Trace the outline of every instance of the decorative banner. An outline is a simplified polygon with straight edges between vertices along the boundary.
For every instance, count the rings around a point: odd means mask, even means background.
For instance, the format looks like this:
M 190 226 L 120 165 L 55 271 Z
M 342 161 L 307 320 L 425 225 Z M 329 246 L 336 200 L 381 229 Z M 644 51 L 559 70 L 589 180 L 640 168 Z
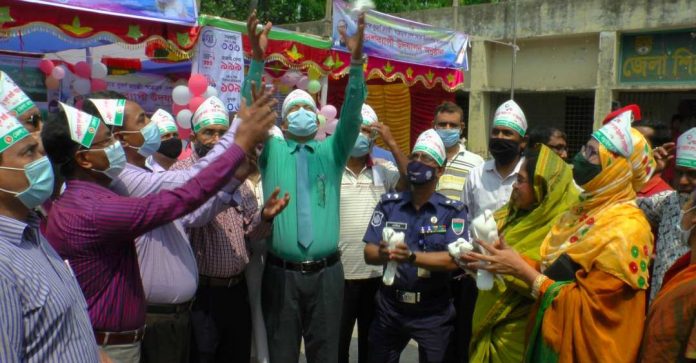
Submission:
M 40 58 L 18 56 L 3 54 L 0 58 L 0 69 L 9 75 L 16 84 L 26 93 L 29 98 L 37 104 L 45 106 L 46 98 L 45 76 L 40 70 L 38 66 Z
M 696 42 L 693 35 L 696 29 L 691 29 L 651 34 L 628 34 L 622 35 L 621 44 L 621 55 L 619 65 L 620 83 L 680 83 L 696 81 Z
M 207 77 L 209 85 L 216 89 L 219 97 L 225 104 L 229 112 L 237 112 L 241 98 L 241 89 L 244 78 L 244 60 L 242 38 L 241 32 L 230 31 L 206 26 L 201 29 L 198 44 L 192 64 L 192 74 L 198 73 L 203 74 Z
M 467 53 L 468 35 L 447 29 L 437 28 L 424 24 L 400 18 L 372 10 L 367 10 L 365 22 L 364 52 L 368 55 L 415 64 L 444 68 L 461 68 L 468 71 Z M 357 25 L 351 10 L 351 5 L 341 0 L 333 0 L 333 48 L 347 51 L 345 41 L 339 32 L 339 28 L 345 29 L 349 35 L 356 31 Z
M 130 0 L 124 1 L 102 0 L 23 0 L 21 1 L 63 7 L 76 10 L 80 10 L 105 14 L 116 15 L 153 21 L 166 22 L 185 25 L 195 25 L 197 17 L 196 0 Z

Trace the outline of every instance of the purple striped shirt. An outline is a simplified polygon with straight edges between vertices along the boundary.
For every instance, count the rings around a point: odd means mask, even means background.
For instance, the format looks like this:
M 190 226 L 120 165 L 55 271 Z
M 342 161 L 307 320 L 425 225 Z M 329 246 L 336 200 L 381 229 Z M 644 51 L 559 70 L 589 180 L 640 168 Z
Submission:
M 245 153 L 240 147 L 234 145 L 179 189 L 167 190 L 141 198 L 123 197 L 97 184 L 78 180 L 68 180 L 66 191 L 53 205 L 49 217 L 45 236 L 62 258 L 68 259 L 87 301 L 89 313 L 93 328 L 98 331 L 125 331 L 137 329 L 143 325 L 145 320 L 145 298 L 136 255 L 135 238 L 157 227 L 172 221 L 193 211 L 211 197 L 233 177 L 234 170 L 244 161 Z

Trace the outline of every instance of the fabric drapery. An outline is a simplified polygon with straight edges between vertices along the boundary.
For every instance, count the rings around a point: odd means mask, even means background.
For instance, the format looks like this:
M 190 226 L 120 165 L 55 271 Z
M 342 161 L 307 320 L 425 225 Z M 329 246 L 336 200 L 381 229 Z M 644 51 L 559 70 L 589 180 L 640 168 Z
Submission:
M 411 123 L 411 98 L 408 86 L 402 83 L 391 83 L 393 84 L 373 85 L 368 85 L 368 95 L 365 103 L 371 106 L 378 116 L 379 121 L 383 123 L 389 127 L 394 138 L 402 152 L 409 154 L 411 139 L 410 131 Z M 376 143 L 383 147 L 385 146 L 379 137 Z

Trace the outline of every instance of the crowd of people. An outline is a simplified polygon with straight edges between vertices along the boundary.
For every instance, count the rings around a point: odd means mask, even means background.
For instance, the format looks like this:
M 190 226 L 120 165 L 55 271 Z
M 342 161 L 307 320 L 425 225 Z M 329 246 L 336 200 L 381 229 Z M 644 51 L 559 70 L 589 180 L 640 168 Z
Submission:
M 273 88 L 261 82 L 271 23 L 258 30 L 259 22 L 253 12 L 247 24 L 252 53 L 239 112 L 231 118 L 222 100 L 210 96 L 192 115 L 190 140 L 181 140 L 173 117 L 162 109 L 149 116 L 138 103 L 110 90 L 89 95 L 80 108 L 61 103 L 60 110 L 44 121 L 36 105 L 4 72 L 0 72 L 0 362 L 298 362 L 302 342 L 309 363 L 348 362 L 352 337 L 357 323 L 358 362 L 397 362 L 409 340 L 417 341 L 420 362 L 691 362 L 696 356 L 696 127 L 675 134 L 676 142 L 656 136 L 656 126 L 642 119 L 638 105 L 616 108 L 573 157 L 562 129 L 528 126 L 524 111 L 511 99 L 498 107 L 491 121 L 488 161 L 466 149 L 464 111 L 454 103 L 444 102 L 434 111 L 432 128 L 422 133 L 407 156 L 366 101 L 363 44 L 364 15 L 360 15 L 355 36 L 342 35 L 351 54 L 349 80 L 335 133 L 322 140 L 315 139 L 319 122 L 315 97 L 299 89 L 287 94 L 277 115 Z M 476 221 L 494 222 L 499 237 L 487 242 Z M 493 277 L 492 288 L 478 282 L 487 270 Z M 180 159 L 185 144 L 191 147 L 191 156 Z M 671 186 L 662 177 L 673 173 Z M 379 138 L 386 149 L 374 145 Z

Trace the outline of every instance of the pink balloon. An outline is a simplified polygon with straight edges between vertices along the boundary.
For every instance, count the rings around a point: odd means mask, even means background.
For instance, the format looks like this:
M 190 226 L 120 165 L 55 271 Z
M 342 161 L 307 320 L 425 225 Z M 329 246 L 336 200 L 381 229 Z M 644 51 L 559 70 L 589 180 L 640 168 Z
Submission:
M 47 59 L 42 59 L 39 64 L 39 68 L 45 75 L 49 76 L 55 66 L 53 62 L 51 60 Z
M 202 96 L 206 91 L 208 86 L 208 82 L 205 76 L 201 74 L 192 74 L 188 82 L 189 91 L 195 96 Z
M 58 80 L 59 80 L 63 79 L 65 75 L 65 71 L 63 67 L 57 66 L 59 67 L 54 67 L 50 73 L 50 76 Z
M 90 78 L 91 76 L 91 67 L 88 63 L 84 61 L 77 62 L 74 67 L 75 73 L 78 77 L 85 78 Z
M 177 115 L 179 112 L 180 111 L 188 108 L 188 105 L 181 105 L 174 103 L 172 105 L 172 115 Z
M 303 90 L 306 90 L 309 82 L 309 78 L 307 76 L 302 76 L 298 81 L 297 80 L 296 87 Z
M 59 87 L 59 80 L 51 76 L 48 76 L 45 81 L 47 89 L 52 90 L 58 89 Z
M 105 80 L 101 79 L 92 79 L 91 82 L 91 91 L 93 92 L 97 92 L 107 90 L 107 83 Z
M 337 114 L 337 110 L 335 106 L 328 104 L 321 108 L 320 113 L 326 117 L 327 121 L 332 121 L 330 120 L 336 119 L 335 118 Z
M 179 138 L 182 140 L 188 140 L 191 133 L 191 129 L 185 129 L 178 127 Z
M 195 97 L 194 97 L 189 101 L 188 108 L 192 113 L 195 113 L 198 108 L 205 100 L 203 97 L 197 96 Z

